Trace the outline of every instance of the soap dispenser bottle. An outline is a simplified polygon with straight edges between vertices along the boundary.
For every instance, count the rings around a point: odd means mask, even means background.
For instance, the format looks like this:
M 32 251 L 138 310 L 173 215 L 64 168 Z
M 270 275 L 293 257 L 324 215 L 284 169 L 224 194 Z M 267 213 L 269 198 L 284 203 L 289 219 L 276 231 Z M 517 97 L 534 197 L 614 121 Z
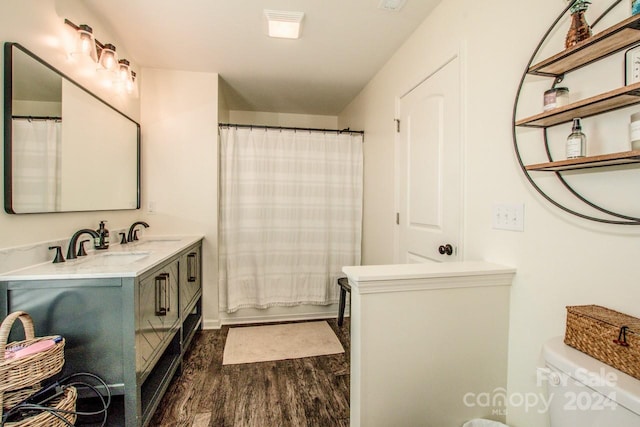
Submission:
M 104 221 L 100 221 L 99 227 L 97 230 L 98 236 L 95 240 L 95 249 L 108 249 L 109 245 L 109 232 L 107 228 L 106 230 L 105 223 L 106 221 L 102 220 Z
M 582 130 L 580 118 L 574 118 L 573 121 L 572 133 L 568 136 L 566 144 L 566 158 L 571 159 L 585 157 L 586 153 L 586 137 Z

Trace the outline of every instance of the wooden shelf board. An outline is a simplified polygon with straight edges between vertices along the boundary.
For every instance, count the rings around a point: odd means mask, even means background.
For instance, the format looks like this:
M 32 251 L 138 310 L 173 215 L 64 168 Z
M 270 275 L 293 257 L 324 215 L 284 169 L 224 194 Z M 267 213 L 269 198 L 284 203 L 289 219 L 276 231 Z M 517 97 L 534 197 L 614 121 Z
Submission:
M 548 111 L 526 118 L 517 121 L 516 126 L 541 128 L 548 127 L 572 121 L 573 118 L 583 118 L 632 105 L 640 102 L 640 83 L 634 83 L 634 84 L 626 86 L 555 109 Z
M 537 164 L 526 166 L 526 169 L 532 171 L 559 171 L 574 170 L 601 167 L 618 165 L 636 163 L 640 163 L 640 150 L 631 151 L 592 156 L 581 158 L 564 160 Z
M 624 49 L 640 41 L 640 15 L 634 15 L 618 24 L 607 29 L 581 42 L 576 45 L 557 54 L 530 67 L 528 73 L 537 75 L 558 76 L 574 70 L 602 58 Z

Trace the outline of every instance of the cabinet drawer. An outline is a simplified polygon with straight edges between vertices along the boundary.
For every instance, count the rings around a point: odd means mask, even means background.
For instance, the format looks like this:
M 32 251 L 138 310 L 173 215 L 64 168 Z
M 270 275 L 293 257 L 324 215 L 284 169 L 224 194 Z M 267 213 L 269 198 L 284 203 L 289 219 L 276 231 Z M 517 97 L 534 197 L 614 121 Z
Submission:
M 179 318 L 178 303 L 178 259 L 155 271 L 139 282 L 138 289 L 138 311 L 136 337 L 136 362 L 137 372 L 142 372 L 147 367 L 154 363 L 166 346 L 177 327 Z

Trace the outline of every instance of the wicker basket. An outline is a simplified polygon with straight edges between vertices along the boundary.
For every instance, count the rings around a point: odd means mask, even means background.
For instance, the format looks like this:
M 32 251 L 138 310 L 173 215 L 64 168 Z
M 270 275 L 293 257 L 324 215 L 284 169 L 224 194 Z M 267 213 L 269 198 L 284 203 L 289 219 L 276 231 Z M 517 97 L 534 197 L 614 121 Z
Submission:
M 17 390 L 13 391 L 0 392 L 3 410 L 5 411 L 11 408 L 15 405 L 24 400 L 42 388 L 39 382 L 37 384 Z
M 68 424 L 66 422 L 49 412 L 44 411 L 35 415 L 16 422 L 9 422 L 4 424 L 5 427 L 64 427 L 70 424 L 74 426 L 76 419 L 76 413 L 66 413 L 58 412 L 57 414 L 67 420 Z M 64 391 L 63 395 L 54 399 L 50 402 L 49 406 L 56 410 L 63 411 L 75 412 L 76 407 L 77 391 L 75 387 L 69 386 Z
M 564 342 L 568 345 L 577 349 L 613 367 L 640 380 L 640 319 L 596 305 L 587 305 L 585 306 L 568 306 L 565 338 Z
M 16 359 L 5 360 L 4 357 L 6 349 L 23 345 L 29 345 L 43 340 L 55 338 L 54 336 L 36 338 L 32 319 L 26 312 L 18 311 L 7 316 L 0 326 L 0 375 L 0 415 L 3 408 L 13 406 L 40 388 L 40 382 L 60 372 L 64 363 L 64 339 L 52 347 L 44 351 Z M 21 320 L 25 333 L 25 340 L 7 344 L 9 334 L 16 319 Z

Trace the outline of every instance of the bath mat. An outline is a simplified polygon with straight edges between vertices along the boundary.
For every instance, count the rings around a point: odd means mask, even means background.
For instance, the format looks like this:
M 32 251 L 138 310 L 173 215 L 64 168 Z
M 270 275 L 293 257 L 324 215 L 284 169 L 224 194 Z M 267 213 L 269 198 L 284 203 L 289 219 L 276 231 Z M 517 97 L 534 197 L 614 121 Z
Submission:
M 320 321 L 246 327 L 234 327 L 229 329 L 223 355 L 223 365 L 262 362 L 343 353 L 344 349 L 336 335 L 326 321 Z

